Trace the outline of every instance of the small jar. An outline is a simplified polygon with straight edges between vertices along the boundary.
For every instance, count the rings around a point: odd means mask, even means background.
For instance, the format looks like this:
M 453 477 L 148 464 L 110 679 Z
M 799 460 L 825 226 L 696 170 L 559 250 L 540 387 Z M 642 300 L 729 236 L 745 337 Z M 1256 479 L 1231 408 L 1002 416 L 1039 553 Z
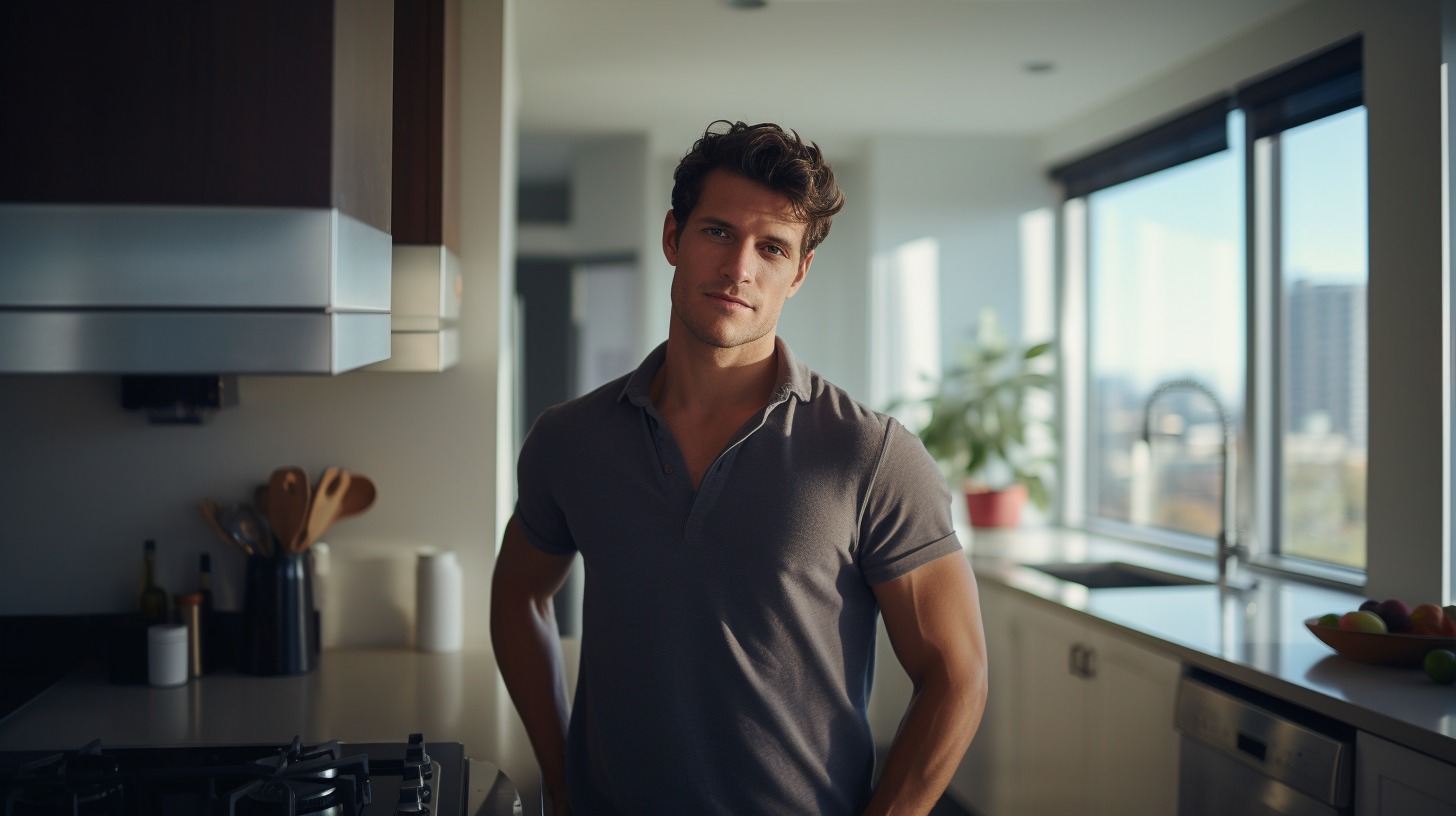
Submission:
M 157 687 L 175 687 L 183 685 L 188 681 L 188 628 L 183 624 L 157 624 L 148 627 L 148 677 L 150 685 Z

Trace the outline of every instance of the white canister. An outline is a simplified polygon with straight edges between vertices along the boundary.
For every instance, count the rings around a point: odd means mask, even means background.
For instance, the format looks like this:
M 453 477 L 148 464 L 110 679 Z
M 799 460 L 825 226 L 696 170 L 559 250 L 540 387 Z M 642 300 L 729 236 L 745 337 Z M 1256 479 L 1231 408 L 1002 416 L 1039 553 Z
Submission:
M 453 551 L 420 550 L 417 564 L 417 617 L 416 648 L 425 652 L 457 652 L 461 650 L 463 639 L 463 574 Z
M 150 685 L 157 687 L 174 687 L 184 685 L 188 679 L 188 628 L 183 624 L 158 624 L 148 627 L 148 676 Z

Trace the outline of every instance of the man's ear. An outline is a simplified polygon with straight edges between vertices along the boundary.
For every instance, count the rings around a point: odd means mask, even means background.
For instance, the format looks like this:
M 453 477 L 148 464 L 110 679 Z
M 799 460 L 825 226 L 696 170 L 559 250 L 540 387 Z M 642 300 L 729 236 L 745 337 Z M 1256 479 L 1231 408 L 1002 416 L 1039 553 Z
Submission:
M 677 223 L 673 211 L 669 210 L 665 217 L 662 240 L 664 254 L 670 265 L 677 267 L 678 236 Z
M 788 291 L 787 297 L 793 297 L 804 281 L 815 254 L 816 250 L 812 250 L 805 255 L 798 269 L 797 274 Z

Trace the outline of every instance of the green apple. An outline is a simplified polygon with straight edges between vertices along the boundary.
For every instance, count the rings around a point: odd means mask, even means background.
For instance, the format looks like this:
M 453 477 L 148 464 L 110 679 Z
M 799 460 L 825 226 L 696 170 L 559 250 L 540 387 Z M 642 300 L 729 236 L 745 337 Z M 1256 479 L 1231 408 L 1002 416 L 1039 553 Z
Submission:
M 1319 618 L 1318 625 L 1331 628 L 1340 628 L 1340 615 L 1333 613 L 1329 613 Z
M 1456 681 L 1456 653 L 1442 649 L 1437 649 L 1429 652 L 1424 659 L 1424 668 L 1427 674 L 1433 681 L 1443 684 L 1451 684 Z
M 1370 633 L 1385 634 L 1388 630 L 1383 620 L 1373 612 L 1365 611 L 1356 611 L 1345 614 L 1340 621 L 1341 629 Z

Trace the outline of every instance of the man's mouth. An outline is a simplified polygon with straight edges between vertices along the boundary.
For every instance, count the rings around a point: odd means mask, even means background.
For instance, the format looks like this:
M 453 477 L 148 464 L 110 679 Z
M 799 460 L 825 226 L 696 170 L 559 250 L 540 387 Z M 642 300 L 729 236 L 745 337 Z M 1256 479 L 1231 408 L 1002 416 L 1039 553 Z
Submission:
M 753 309 L 745 300 L 731 295 L 720 293 L 707 293 L 708 296 L 723 302 L 736 305 L 744 308 Z

